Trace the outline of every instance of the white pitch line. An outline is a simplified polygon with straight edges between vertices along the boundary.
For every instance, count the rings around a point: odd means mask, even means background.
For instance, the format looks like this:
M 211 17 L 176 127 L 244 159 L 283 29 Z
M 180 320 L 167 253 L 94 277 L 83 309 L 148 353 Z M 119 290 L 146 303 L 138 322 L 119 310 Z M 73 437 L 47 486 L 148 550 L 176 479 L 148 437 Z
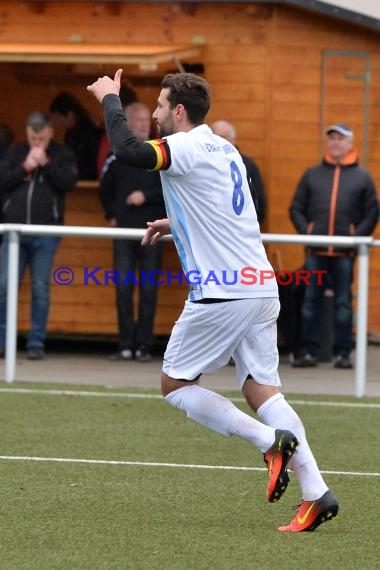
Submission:
M 116 392 L 104 392 L 72 390 L 44 389 L 20 388 L 0 388 L 0 393 L 19 394 L 34 394 L 47 395 L 70 396 L 99 397 L 127 398 L 134 399 L 151 399 L 164 400 L 160 394 Z M 287 400 L 292 405 L 326 407 L 358 408 L 365 409 L 380 409 L 380 403 L 350 402 L 334 402 L 305 400 Z M 234 402 L 245 402 L 245 398 L 235 397 L 229 399 Z
M 363 403 L 349 402 L 329 402 L 325 401 L 299 400 L 287 400 L 290 404 L 294 405 L 315 406 L 332 407 L 355 408 L 367 408 L 380 409 L 380 403 L 367 403 L 361 402 Z
M 112 392 L 102 392 L 71 390 L 43 389 L 19 388 L 0 388 L 0 393 L 8 393 L 15 394 L 19 393 L 24 394 L 56 395 L 63 396 L 78 396 L 101 397 L 127 398 L 138 399 L 158 399 L 163 400 L 162 396 L 158 394 L 140 393 Z
M 267 468 L 263 467 L 232 466 L 218 465 L 186 464 L 151 462 L 125 461 L 117 460 L 84 459 L 74 458 L 39 457 L 31 456 L 13 456 L 1 455 L 0 460 L 5 461 L 47 462 L 67 463 L 78 464 L 111 465 L 132 466 L 167 468 L 182 468 L 193 469 L 216 470 L 243 471 L 250 471 L 267 472 Z M 320 472 L 327 475 L 350 476 L 375 477 L 380 477 L 380 473 L 374 472 L 352 472 L 324 470 Z

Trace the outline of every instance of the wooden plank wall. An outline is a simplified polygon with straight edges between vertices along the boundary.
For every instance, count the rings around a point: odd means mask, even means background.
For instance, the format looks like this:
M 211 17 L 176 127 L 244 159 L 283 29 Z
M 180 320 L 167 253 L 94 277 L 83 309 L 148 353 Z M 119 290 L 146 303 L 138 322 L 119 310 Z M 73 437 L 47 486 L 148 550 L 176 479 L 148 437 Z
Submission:
M 65 333 L 107 335 L 115 335 L 118 331 L 115 304 L 115 288 L 112 282 L 107 284 L 104 273 L 113 269 L 113 257 L 112 240 L 100 238 L 64 237 L 61 241 L 53 271 L 63 267 L 68 268 L 74 272 L 74 281 L 68 285 L 58 285 L 52 278 L 51 295 L 51 308 L 49 320 L 49 331 L 57 333 Z M 99 206 L 98 191 L 87 184 L 78 184 L 76 191 L 67 195 L 67 204 L 65 221 L 66 225 L 79 226 L 77 225 L 101 227 L 105 227 L 104 217 Z M 155 322 L 155 333 L 165 335 L 169 333 L 174 322 L 178 316 L 187 294 L 187 287 L 177 285 L 178 281 L 173 277 L 173 285 L 166 284 L 158 286 L 158 309 Z M 19 316 L 19 326 L 22 331 L 28 328 L 30 305 L 30 281 L 28 273 L 20 291 Z M 171 272 L 174 277 L 180 270 L 174 243 L 165 243 L 162 270 Z M 84 279 L 94 268 L 100 268 L 96 276 L 101 285 L 97 284 L 96 279 Z M 166 273 L 163 279 L 167 284 Z
M 371 66 L 368 149 L 369 153 L 368 167 L 380 192 L 380 139 L 379 135 L 380 119 L 379 93 L 380 85 L 380 62 L 378 34 L 328 17 L 320 16 L 300 10 L 277 6 L 273 22 L 272 82 L 271 91 L 272 110 L 269 127 L 271 134 L 268 171 L 270 190 L 270 231 L 293 234 L 294 230 L 287 214 L 288 207 L 296 185 L 304 169 L 319 162 L 320 152 L 322 77 L 322 62 L 323 50 L 342 50 L 348 52 L 369 52 Z M 355 143 L 361 151 L 362 136 L 358 107 L 362 116 L 364 90 L 358 81 L 342 82 L 340 73 L 336 73 L 336 86 L 330 77 L 330 89 L 326 95 L 326 124 L 337 121 L 351 123 L 356 133 Z M 369 331 L 380 333 L 380 288 L 379 284 L 380 262 L 380 249 L 370 251 Z M 303 263 L 303 247 L 275 247 L 280 253 L 285 267 L 295 268 Z M 358 75 L 358 59 L 353 58 L 350 76 Z M 377 226 L 376 237 L 380 237 L 380 225 Z
M 277 233 L 294 233 L 288 214 L 288 208 L 297 182 L 305 168 L 318 162 L 320 157 L 320 120 L 322 59 L 323 49 L 366 51 L 370 54 L 372 71 L 371 84 L 369 147 L 369 168 L 380 187 L 380 156 L 379 119 L 380 62 L 378 37 L 374 32 L 296 8 L 270 4 L 205 4 L 135 3 L 108 5 L 100 2 L 44 3 L 44 10 L 38 11 L 32 3 L 2 0 L 0 15 L 0 41 L 65 42 L 76 34 L 86 42 L 148 44 L 190 43 L 204 39 L 202 62 L 213 93 L 213 104 L 208 121 L 224 118 L 236 123 L 239 146 L 257 161 L 263 173 L 268 195 L 268 216 L 263 230 Z M 57 91 L 68 89 L 78 96 L 100 122 L 100 109 L 85 90 L 85 85 L 92 80 L 92 68 L 88 66 L 71 70 L 58 66 L 47 73 L 42 66 L 0 63 L 1 92 L 0 97 L 0 120 L 12 123 L 21 141 L 25 116 L 35 108 L 47 108 Z M 53 287 L 49 331 L 116 333 L 113 287 L 98 289 L 94 286 L 84 290 L 77 286 L 73 297 L 62 287 Z M 111 244 L 106 240 L 75 240 L 64 239 L 57 260 L 57 266 L 74 259 L 79 268 L 86 260 L 112 268 Z M 66 223 L 77 225 L 104 225 L 96 193 L 82 190 L 69 197 Z M 171 287 L 170 291 L 161 290 L 156 327 L 156 333 L 167 333 L 182 304 L 185 292 Z M 380 333 L 380 251 L 371 254 L 370 331 Z M 329 93 L 329 120 L 348 120 L 353 94 L 347 99 L 346 86 L 339 85 Z M 271 246 L 268 250 L 272 261 L 292 270 L 302 263 L 303 247 Z M 157 85 L 138 87 L 139 97 L 153 108 L 158 92 Z M 27 290 L 22 290 L 20 326 L 27 327 Z M 176 266 L 175 254 L 172 249 L 165 254 L 165 267 Z M 100 74 L 113 73 L 115 65 L 94 70 L 94 79 Z M 162 66 L 161 75 L 174 67 Z M 361 98 L 356 84 L 356 100 Z

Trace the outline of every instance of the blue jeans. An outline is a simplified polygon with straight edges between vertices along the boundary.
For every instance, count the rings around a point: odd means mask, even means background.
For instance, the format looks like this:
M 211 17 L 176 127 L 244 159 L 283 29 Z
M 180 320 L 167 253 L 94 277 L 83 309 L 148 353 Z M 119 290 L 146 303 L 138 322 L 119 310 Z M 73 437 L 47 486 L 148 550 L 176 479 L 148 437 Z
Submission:
M 28 349 L 33 347 L 44 348 L 50 301 L 50 275 L 54 257 L 59 241 L 59 237 L 51 236 L 20 236 L 19 265 L 19 283 L 20 285 L 27 265 L 31 273 L 31 326 L 26 345 Z M 8 251 L 9 239 L 7 234 L 3 241 L 1 254 L 0 277 L 0 347 L 5 347 L 7 290 L 8 276 Z
M 334 355 L 348 356 L 353 346 L 352 326 L 353 322 L 352 305 L 352 285 L 353 277 L 354 257 L 348 256 L 330 257 L 326 256 L 308 255 L 306 258 L 305 269 L 311 272 L 318 270 L 327 270 L 327 274 L 322 275 L 322 285 L 318 285 L 318 277 L 315 273 L 310 276 L 310 285 L 306 286 L 302 310 L 301 339 L 303 351 L 317 357 L 320 347 L 321 323 L 322 303 L 325 289 L 329 286 L 334 292 L 334 344 L 333 349 Z
M 142 246 L 138 240 L 114 240 L 114 269 L 118 272 L 120 283 L 128 275 L 132 273 L 139 284 L 139 295 L 138 314 L 136 319 L 134 312 L 133 294 L 135 285 L 131 279 L 124 285 L 116 286 L 116 297 L 119 331 L 119 346 L 120 350 L 137 346 L 142 344 L 152 347 L 154 340 L 153 329 L 158 290 L 157 284 L 151 283 L 148 278 L 149 272 L 161 269 L 162 250 L 163 244 L 159 243 L 153 246 Z M 147 278 L 144 280 L 141 275 L 142 270 Z

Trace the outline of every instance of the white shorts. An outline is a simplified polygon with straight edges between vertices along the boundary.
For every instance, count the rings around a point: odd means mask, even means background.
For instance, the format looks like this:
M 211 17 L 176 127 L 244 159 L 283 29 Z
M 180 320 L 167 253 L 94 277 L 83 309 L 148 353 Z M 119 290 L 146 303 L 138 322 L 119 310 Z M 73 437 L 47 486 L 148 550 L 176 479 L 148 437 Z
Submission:
M 175 324 L 164 355 L 163 372 L 170 377 L 181 380 L 194 380 L 203 373 L 212 372 L 226 365 L 232 356 L 235 362 L 236 375 L 242 389 L 249 374 L 257 383 L 273 386 L 280 386 L 281 382 L 278 373 L 277 327 L 276 322 L 280 306 L 278 298 L 252 298 L 207 304 L 195 303 L 186 301 L 182 314 Z

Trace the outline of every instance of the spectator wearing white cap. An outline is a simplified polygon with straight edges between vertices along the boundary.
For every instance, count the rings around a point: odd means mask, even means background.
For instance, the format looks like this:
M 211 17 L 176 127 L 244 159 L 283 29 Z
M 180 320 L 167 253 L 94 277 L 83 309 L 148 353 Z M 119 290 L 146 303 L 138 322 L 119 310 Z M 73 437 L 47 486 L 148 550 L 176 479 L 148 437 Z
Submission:
M 327 152 L 320 164 L 306 170 L 298 184 L 290 208 L 290 217 L 299 234 L 342 236 L 368 236 L 375 230 L 378 217 L 376 191 L 374 183 L 369 173 L 359 166 L 358 155 L 353 146 L 354 135 L 352 130 L 347 124 L 336 123 L 326 127 Z M 334 343 L 333 350 L 335 358 L 334 367 L 339 368 L 352 368 L 350 353 L 353 347 L 352 318 L 352 291 L 353 271 L 356 249 L 336 249 L 331 245 L 327 247 L 318 246 L 306 249 L 305 269 L 311 271 L 310 286 L 305 287 L 305 294 L 301 312 L 301 352 L 294 360 L 293 367 L 309 367 L 317 365 L 320 342 L 322 303 L 324 292 L 327 287 L 334 291 Z M 326 271 L 320 285 L 316 271 Z

